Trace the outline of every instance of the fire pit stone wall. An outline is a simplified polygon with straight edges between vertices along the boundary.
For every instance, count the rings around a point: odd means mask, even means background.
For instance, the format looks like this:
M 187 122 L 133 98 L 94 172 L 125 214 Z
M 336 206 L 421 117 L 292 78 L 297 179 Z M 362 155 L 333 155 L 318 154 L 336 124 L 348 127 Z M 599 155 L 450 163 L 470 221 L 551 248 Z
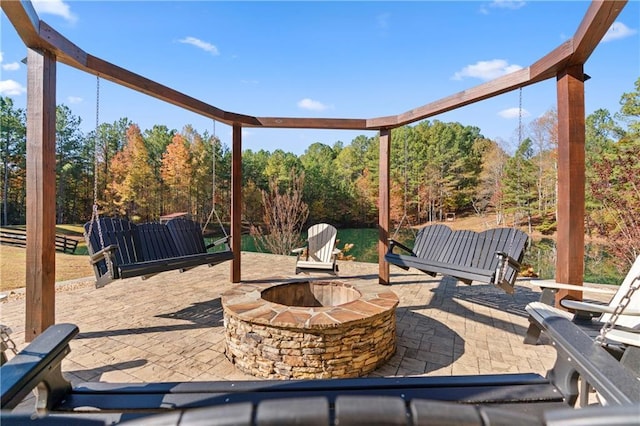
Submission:
M 378 288 L 370 289 L 335 281 L 321 282 L 315 281 L 283 282 L 259 284 L 242 284 L 222 295 L 224 314 L 226 345 L 225 351 L 227 356 L 241 371 L 258 377 L 282 379 L 295 379 L 356 377 L 366 375 L 387 361 L 395 352 L 396 345 L 395 314 L 398 298 L 393 292 Z

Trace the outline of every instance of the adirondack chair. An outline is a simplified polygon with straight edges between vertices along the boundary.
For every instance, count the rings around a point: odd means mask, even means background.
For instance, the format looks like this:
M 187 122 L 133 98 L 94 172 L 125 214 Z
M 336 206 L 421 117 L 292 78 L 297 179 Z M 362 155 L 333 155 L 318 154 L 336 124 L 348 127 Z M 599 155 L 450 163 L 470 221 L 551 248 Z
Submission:
M 292 250 L 297 256 L 295 273 L 324 272 L 334 275 L 338 272 L 337 256 L 341 251 L 335 247 L 337 232 L 336 228 L 329 224 L 323 223 L 313 225 L 309 228 L 307 242 L 306 246 Z
M 477 281 L 494 284 L 509 293 L 513 293 L 513 289 L 527 245 L 528 237 L 524 232 L 511 228 L 499 228 L 487 230 L 479 233 L 466 230 L 452 231 L 444 225 L 437 224 L 424 227 L 417 234 L 413 250 L 390 238 L 389 249 L 385 256 L 385 261 L 405 269 L 412 267 L 433 276 L 438 273 L 453 277 L 467 284 Z M 400 253 L 394 252 L 396 248 L 401 249 Z
M 561 306 L 576 312 L 574 313 L 558 310 L 562 315 L 572 320 L 582 328 L 590 331 L 591 336 L 597 334 L 604 323 L 610 320 L 615 309 L 626 296 L 631 286 L 640 279 L 640 256 L 638 256 L 621 284 L 614 293 L 608 304 L 602 305 L 572 300 L 561 300 Z M 640 347 L 640 290 L 633 292 L 623 314 L 616 319 L 617 330 L 610 331 L 610 337 L 620 336 L 617 340 L 622 343 L 634 341 Z M 555 293 L 561 289 L 573 290 L 585 293 L 611 293 L 607 290 L 596 288 L 557 283 L 551 280 L 541 280 L 530 282 L 543 289 L 540 300 L 537 304 L 542 305 L 553 305 L 555 301 Z M 541 330 L 538 322 L 530 314 L 529 319 L 530 324 L 523 342 L 529 344 L 537 344 Z

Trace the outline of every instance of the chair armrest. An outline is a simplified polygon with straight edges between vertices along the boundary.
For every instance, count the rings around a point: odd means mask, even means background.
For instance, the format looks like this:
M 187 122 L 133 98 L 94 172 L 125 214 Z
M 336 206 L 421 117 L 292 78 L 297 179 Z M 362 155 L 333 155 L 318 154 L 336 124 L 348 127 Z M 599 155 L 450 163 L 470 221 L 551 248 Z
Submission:
M 506 253 L 501 251 L 499 251 L 495 253 L 498 258 L 502 261 L 506 261 L 510 266 L 519 271 L 521 266 L 520 262 L 510 256 Z
M 389 246 L 388 253 L 392 253 L 395 246 L 409 253 L 414 256 L 415 256 L 415 254 L 412 250 L 401 243 L 393 239 L 389 239 Z
M 640 330 L 629 330 L 611 329 L 606 334 L 606 339 L 611 340 L 624 344 L 640 347 Z
M 103 260 L 111 258 L 114 252 L 118 249 L 118 245 L 113 244 L 101 249 L 101 250 L 90 255 L 90 263 L 95 264 Z
M 615 309 L 616 308 L 608 305 L 601 305 L 585 302 L 576 301 L 572 300 L 562 300 L 561 305 L 566 308 L 574 310 L 597 314 L 608 313 L 610 314 L 614 312 Z M 627 307 L 624 311 L 624 315 L 636 316 L 640 316 L 640 309 Z
M 297 254 L 301 254 L 306 248 L 307 247 L 300 247 L 302 248 L 298 248 L 291 250 L 291 253 Z
M 570 404 L 574 403 L 577 396 L 577 380 L 579 376 L 596 389 L 610 405 L 627 404 L 637 404 L 640 399 L 640 383 L 631 370 L 624 366 L 583 331 L 570 321 L 565 312 L 540 302 L 531 302 L 525 308 L 530 315 L 530 320 L 534 321 L 548 336 L 553 342 L 557 352 L 556 362 L 552 370 L 548 372 L 547 376 L 559 389 L 562 395 L 569 399 Z
M 343 252 L 341 251 L 343 250 L 337 249 L 339 248 L 334 248 L 332 252 L 332 255 L 337 255 Z
M 228 244 L 230 239 L 231 239 L 231 235 L 227 235 L 229 236 L 226 236 L 214 241 L 208 245 L 206 246 L 206 250 L 217 246 L 223 244 Z
M 558 283 L 554 280 L 529 280 L 530 284 L 544 289 L 559 290 L 563 289 L 568 290 L 578 291 L 586 293 L 596 293 L 614 295 L 618 290 L 600 288 L 592 287 L 586 287 L 577 285 Z
M 76 325 L 70 324 L 57 324 L 48 328 L 15 356 L 0 368 L 1 390 L 1 409 L 11 409 L 17 406 L 34 388 L 38 389 L 36 408 L 41 409 L 50 409 L 65 396 L 71 388 L 71 384 L 61 375 L 61 363 L 63 359 L 70 351 L 69 342 L 79 331 Z

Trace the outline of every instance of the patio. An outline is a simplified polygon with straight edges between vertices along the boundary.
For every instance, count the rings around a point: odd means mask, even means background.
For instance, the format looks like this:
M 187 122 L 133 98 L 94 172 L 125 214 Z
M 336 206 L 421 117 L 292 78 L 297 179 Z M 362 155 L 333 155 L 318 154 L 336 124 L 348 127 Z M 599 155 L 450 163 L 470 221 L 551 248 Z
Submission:
M 243 283 L 233 285 L 229 280 L 228 263 L 210 267 L 202 266 L 185 273 L 167 272 L 143 281 L 137 278 L 115 282 L 101 289 L 95 289 L 91 279 L 57 284 L 56 323 L 70 322 L 79 325 L 80 333 L 71 343 L 71 353 L 65 358 L 62 369 L 66 377 L 75 384 L 82 381 L 124 382 L 230 380 L 257 379 L 238 371 L 224 355 L 224 329 L 220 295 L 234 286 L 267 280 L 271 277 L 294 278 L 295 257 L 243 252 Z M 538 299 L 540 293 L 525 280 L 518 282 L 513 296 L 487 285 L 466 286 L 448 278 L 433 278 L 418 272 L 391 268 L 392 287 L 378 285 L 378 264 L 340 261 L 341 273 L 337 279 L 346 282 L 356 281 L 395 292 L 400 300 L 397 310 L 397 352 L 387 363 L 373 372 L 371 376 L 452 375 L 515 372 L 532 372 L 544 375 L 555 361 L 555 351 L 550 345 L 529 346 L 522 343 L 528 323 L 523 306 Z M 24 292 L 15 292 L 1 303 L 2 323 L 14 329 L 12 336 L 19 348 L 24 347 L 25 315 Z

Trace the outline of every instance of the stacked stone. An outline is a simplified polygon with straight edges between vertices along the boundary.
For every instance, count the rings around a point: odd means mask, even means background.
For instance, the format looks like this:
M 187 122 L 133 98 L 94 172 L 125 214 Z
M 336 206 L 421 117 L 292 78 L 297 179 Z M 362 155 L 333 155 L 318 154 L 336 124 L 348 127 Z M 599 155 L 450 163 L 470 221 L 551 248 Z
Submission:
M 392 357 L 396 349 L 396 326 L 395 309 L 400 301 L 393 292 L 386 290 L 380 291 L 379 287 L 367 288 L 337 281 L 327 282 L 299 282 L 300 288 L 294 286 L 295 282 L 242 285 L 228 291 L 222 296 L 224 315 L 226 345 L 225 352 L 227 357 L 239 370 L 255 376 L 273 379 L 303 379 L 356 377 L 368 374 Z M 304 303 L 292 306 L 287 303 L 295 299 Z M 301 300 L 300 294 L 305 294 L 314 300 Z M 265 300 L 264 295 L 268 295 L 269 300 Z
M 355 321 L 339 323 L 302 330 L 298 328 L 281 327 L 245 322 L 225 312 L 226 342 L 226 355 L 241 371 L 255 376 L 273 379 L 307 379 L 353 377 L 363 376 L 374 370 L 392 357 L 396 350 L 395 313 L 393 309 L 379 314 Z

